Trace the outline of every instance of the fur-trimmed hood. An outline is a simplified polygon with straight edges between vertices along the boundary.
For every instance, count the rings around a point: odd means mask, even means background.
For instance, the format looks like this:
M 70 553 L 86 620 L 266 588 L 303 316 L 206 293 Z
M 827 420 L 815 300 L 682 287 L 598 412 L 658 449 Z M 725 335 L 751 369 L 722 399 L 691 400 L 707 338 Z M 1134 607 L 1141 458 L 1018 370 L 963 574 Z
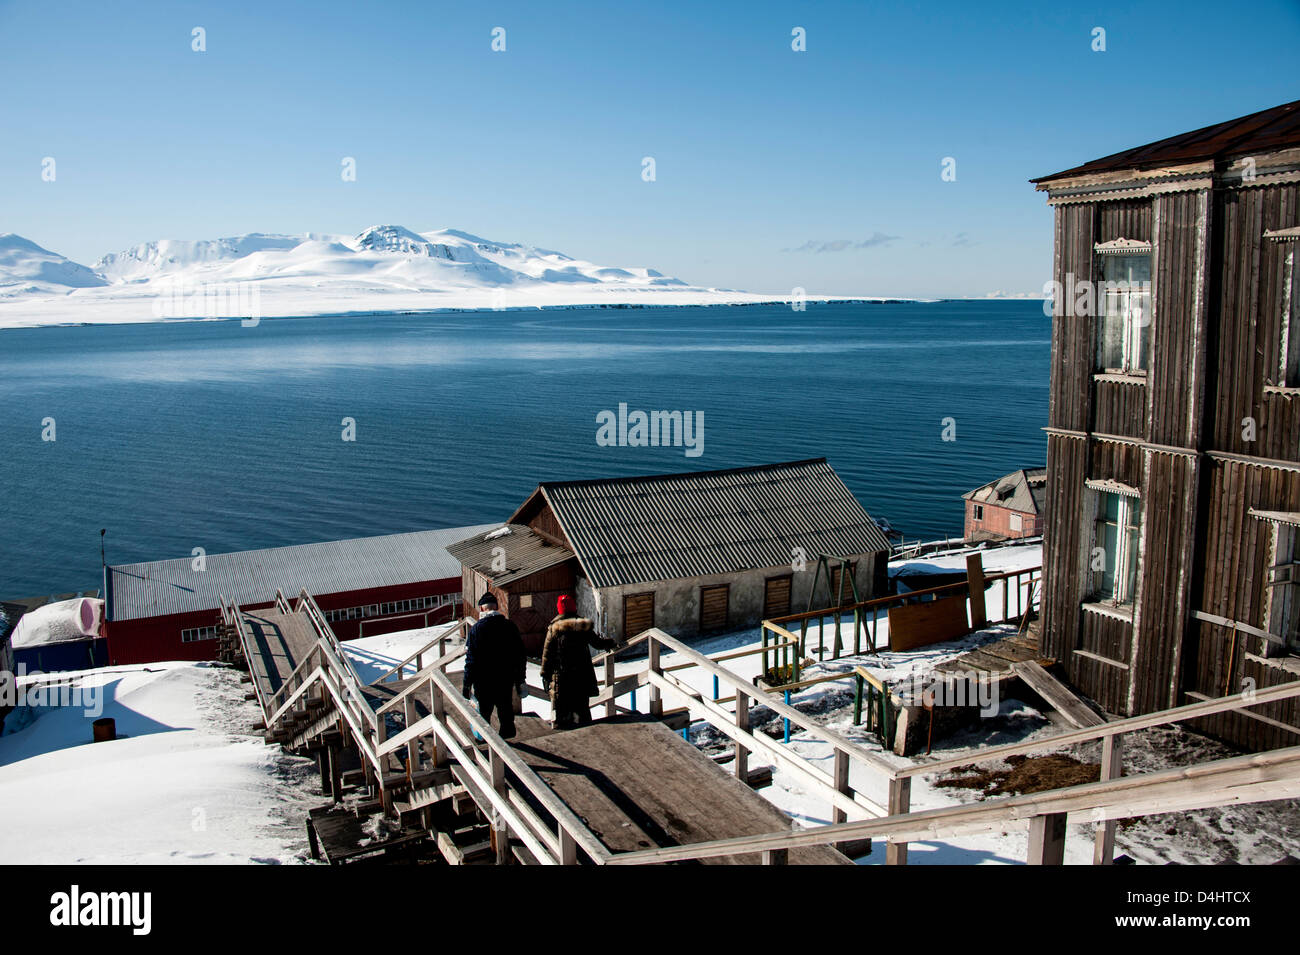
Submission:
M 590 630 L 594 630 L 593 622 L 589 618 L 579 617 L 566 617 L 553 620 L 549 628 L 550 632 L 559 633 L 573 631 Z

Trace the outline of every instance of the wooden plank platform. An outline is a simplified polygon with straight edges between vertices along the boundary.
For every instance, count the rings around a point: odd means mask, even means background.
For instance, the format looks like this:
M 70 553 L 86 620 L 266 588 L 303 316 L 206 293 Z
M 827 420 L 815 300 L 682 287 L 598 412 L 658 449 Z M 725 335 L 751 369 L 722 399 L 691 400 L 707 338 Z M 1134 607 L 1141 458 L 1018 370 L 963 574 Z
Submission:
M 1083 702 L 1073 692 L 1034 661 L 1027 661 L 1013 665 L 1013 672 L 1073 726 L 1081 728 L 1103 725 L 1106 721 Z
M 250 675 L 258 685 L 265 699 L 277 693 L 288 677 L 316 643 L 317 635 L 305 613 L 283 614 L 271 609 L 266 611 L 243 612 L 243 622 L 250 635 L 253 646 L 246 648 Z
M 520 743 L 514 748 L 611 851 L 628 851 L 788 830 L 792 820 L 660 722 L 646 717 L 617 717 Z M 827 846 L 791 850 L 789 864 L 847 864 L 849 859 Z M 729 859 L 706 860 L 714 864 L 755 864 L 761 861 L 757 853 Z
M 1030 632 L 1014 634 L 980 646 L 934 668 L 936 673 L 957 672 L 968 674 L 971 670 L 987 672 L 993 677 L 1012 676 L 1011 671 L 1014 664 L 1026 661 L 1036 661 L 1041 659 L 1037 635 Z
M 306 824 L 312 859 L 322 859 L 332 865 L 356 861 L 366 857 L 390 853 L 398 849 L 413 849 L 416 844 L 429 840 L 429 832 L 423 829 L 405 829 L 378 840 L 367 832 L 365 826 L 372 816 L 381 812 L 380 803 L 373 803 L 366 807 L 371 812 L 360 815 L 349 809 L 332 805 L 310 810 Z

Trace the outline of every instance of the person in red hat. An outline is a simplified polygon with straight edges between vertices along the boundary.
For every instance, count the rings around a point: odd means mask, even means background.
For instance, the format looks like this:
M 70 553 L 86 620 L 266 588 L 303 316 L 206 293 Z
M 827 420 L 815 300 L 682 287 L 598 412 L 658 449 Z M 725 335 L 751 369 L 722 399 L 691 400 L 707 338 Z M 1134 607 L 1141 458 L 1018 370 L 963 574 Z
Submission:
M 566 593 L 557 599 L 557 615 L 549 625 L 543 648 L 541 674 L 543 685 L 549 692 L 553 706 L 553 725 L 557 728 L 569 728 L 591 722 L 590 698 L 596 694 L 598 688 L 590 649 L 613 649 L 615 641 L 598 636 L 590 619 L 578 616 L 574 598 Z

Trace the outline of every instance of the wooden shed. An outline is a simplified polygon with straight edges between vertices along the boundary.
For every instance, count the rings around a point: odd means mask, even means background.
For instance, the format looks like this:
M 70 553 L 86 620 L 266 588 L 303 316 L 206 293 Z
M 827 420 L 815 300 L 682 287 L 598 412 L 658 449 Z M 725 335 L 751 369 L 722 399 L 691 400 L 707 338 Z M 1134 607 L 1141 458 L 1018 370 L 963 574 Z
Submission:
M 1034 181 L 1055 211 L 1055 261 L 1045 544 L 1044 652 L 1060 660 L 1074 683 L 1114 714 L 1136 714 L 1300 679 L 1297 587 L 1300 583 L 1300 269 L 1300 105 L 1299 101 L 1152 143 Z M 1291 701 L 1249 712 L 1221 714 L 1200 727 L 1235 743 L 1260 748 L 1297 742 L 1300 713 Z
M 462 591 L 468 613 L 476 614 L 478 601 L 488 591 L 496 597 L 500 610 L 516 624 L 530 655 L 540 655 L 547 626 L 556 613 L 558 596 L 575 590 L 577 566 L 573 550 L 523 524 L 510 523 L 447 546 L 447 551 L 462 564 Z
M 1046 492 L 1046 467 L 1038 467 L 1018 470 L 964 494 L 965 510 L 964 537 L 970 541 L 1018 539 L 1041 535 L 1043 525 L 1043 508 Z
M 463 561 L 465 603 L 472 607 L 485 588 L 493 590 L 503 611 L 517 623 L 535 653 L 557 597 L 565 589 L 575 594 L 580 613 L 595 619 L 604 635 L 620 640 L 656 626 L 685 637 L 746 627 L 805 606 L 810 598 L 820 607 L 832 605 L 831 591 L 838 588 L 838 562 L 829 582 L 823 572 L 817 594 L 811 593 L 820 554 L 847 561 L 852 579 L 843 588 L 864 598 L 884 591 L 888 544 L 883 533 L 823 458 L 778 464 L 677 474 L 542 483 L 500 529 L 447 547 Z

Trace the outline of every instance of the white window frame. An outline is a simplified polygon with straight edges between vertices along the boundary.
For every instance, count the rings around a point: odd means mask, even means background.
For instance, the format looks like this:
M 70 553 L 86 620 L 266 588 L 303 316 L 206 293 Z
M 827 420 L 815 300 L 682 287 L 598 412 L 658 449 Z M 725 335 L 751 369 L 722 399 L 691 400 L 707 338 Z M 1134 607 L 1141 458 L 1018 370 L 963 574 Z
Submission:
M 1265 629 L 1279 638 L 1279 649 L 1293 653 L 1300 653 L 1300 546 L 1300 527 L 1274 521 L 1268 570 L 1265 585 Z
M 1086 602 L 1108 607 L 1131 609 L 1136 607 L 1141 578 L 1141 544 L 1143 529 L 1143 516 L 1140 496 L 1136 490 L 1114 482 L 1098 482 L 1088 481 L 1085 510 L 1086 546 L 1083 561 L 1086 584 L 1084 588 Z M 1100 593 L 1102 571 L 1092 569 L 1092 554 L 1100 545 L 1098 538 L 1098 517 L 1102 512 L 1102 495 L 1112 495 L 1118 499 L 1118 508 L 1113 592 L 1106 597 Z M 1131 523 L 1135 532 L 1131 539 L 1124 531 Z M 1134 511 L 1138 512 L 1136 522 L 1131 521 Z
M 1296 273 L 1296 244 L 1300 237 L 1300 227 L 1265 232 L 1265 239 L 1286 244 L 1282 260 L 1283 282 L 1280 322 L 1279 360 L 1277 370 L 1277 385 L 1266 381 L 1266 387 L 1270 390 L 1300 391 L 1300 277 Z
M 1132 240 L 1118 239 L 1097 245 L 1094 250 L 1099 254 L 1097 307 L 1096 356 L 1095 369 L 1097 373 L 1145 378 L 1151 363 L 1153 314 L 1152 282 L 1148 281 L 1131 287 L 1127 282 L 1114 283 L 1105 279 L 1106 265 L 1121 258 L 1146 258 L 1149 273 L 1154 265 L 1151 244 Z M 1120 365 L 1114 366 L 1105 364 L 1105 345 L 1108 327 L 1113 321 L 1123 322 L 1120 332 Z

